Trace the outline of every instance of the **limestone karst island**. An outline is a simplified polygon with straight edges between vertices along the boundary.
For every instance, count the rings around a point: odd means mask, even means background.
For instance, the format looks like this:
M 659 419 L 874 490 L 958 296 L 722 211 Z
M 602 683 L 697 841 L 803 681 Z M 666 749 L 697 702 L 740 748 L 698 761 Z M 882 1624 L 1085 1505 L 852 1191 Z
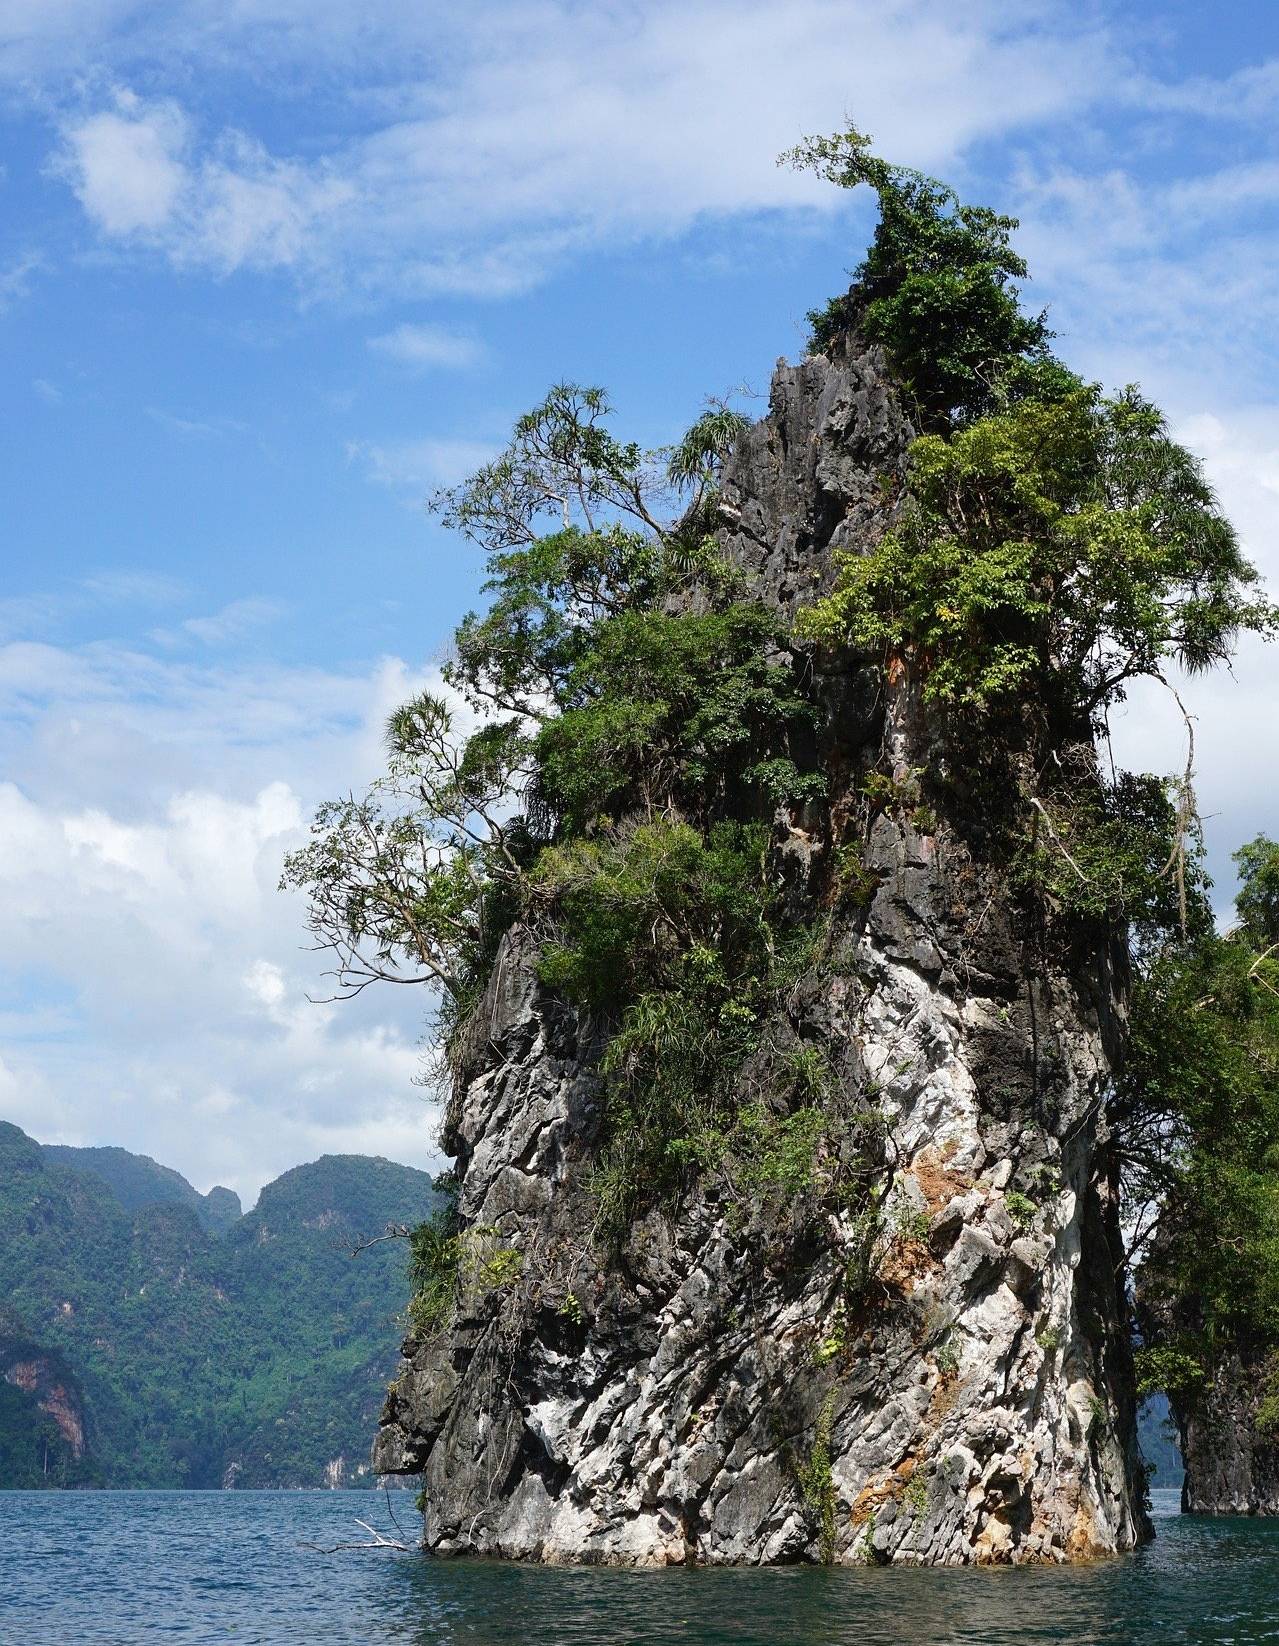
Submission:
M 602 389 L 560 383 L 518 423 L 507 448 L 435 502 L 445 522 L 488 555 L 487 605 L 458 628 L 443 694 L 415 697 L 390 717 L 386 779 L 325 808 L 287 870 L 348 988 L 417 977 L 439 998 L 448 1205 L 413 1233 L 409 1333 L 376 1440 L 378 1470 L 419 1476 L 426 1549 L 548 1564 L 1066 1564 L 1132 1551 L 1153 1535 L 1137 1429 L 1139 1399 L 1165 1394 L 1184 1443 L 1187 1505 L 1204 1512 L 1278 1512 L 1279 845 L 1241 842 L 1238 920 L 1220 933 L 1206 898 L 1189 716 L 1185 766 L 1171 778 L 1121 769 L 1109 744 L 1109 714 L 1139 685 L 1183 728 L 1179 678 L 1227 665 L 1240 632 L 1270 633 L 1276 617 L 1193 458 L 1138 387 L 1101 388 L 1058 358 L 1046 320 L 1023 301 L 1010 220 L 876 154 L 852 131 L 804 143 L 786 162 L 878 195 L 879 224 L 849 289 L 812 316 L 809 353 L 776 369 L 763 417 L 713 401 L 673 448 L 650 454 L 629 440 Z
M 1107 81 L 1124 8 L 803 0 L 672 0 L 154 6 L 0 1 L 0 80 L 14 106 L 42 85 L 35 37 L 53 29 L 76 89 L 38 103 L 54 145 L 0 167 L 4 195 L 39 188 L 30 259 L 0 263 L 0 310 L 27 397 L 1 451 L 30 587 L 0 590 L 0 1642 L 0 1646 L 1032 1646 L 1245 1646 L 1279 1639 L 1279 661 L 1279 417 L 1277 55 L 1250 67 L 1217 15 L 1164 3 Z M 95 66 L 71 49 L 71 17 L 134 42 Z M 1158 66 L 1178 29 L 1191 40 L 1179 79 Z M 847 86 L 878 136 L 838 120 Z

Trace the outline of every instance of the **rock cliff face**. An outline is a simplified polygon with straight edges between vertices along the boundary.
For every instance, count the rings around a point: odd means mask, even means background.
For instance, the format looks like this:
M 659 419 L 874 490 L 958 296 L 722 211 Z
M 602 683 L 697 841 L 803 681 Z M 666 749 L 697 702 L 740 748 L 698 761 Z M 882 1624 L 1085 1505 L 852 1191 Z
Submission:
M 88 1452 L 86 1411 L 80 1383 L 62 1353 L 34 1340 L 19 1317 L 0 1307 L 0 1486 L 22 1488 L 50 1485 L 96 1483 L 96 1471 Z
M 1185 1471 L 1182 1493 L 1183 1510 L 1188 1513 L 1279 1516 L 1279 1436 L 1264 1419 L 1263 1401 L 1273 1405 L 1275 1370 L 1273 1353 L 1265 1351 L 1250 1354 L 1246 1349 L 1230 1354 L 1214 1368 L 1206 1393 L 1195 1399 L 1176 1398 L 1171 1403 L 1180 1434 Z
M 1125 1302 L 1115 1282 L 1118 1220 L 1099 1102 L 1122 1026 L 1122 959 L 1103 948 L 1061 954 L 1041 943 L 983 852 L 981 806 L 959 818 L 896 805 L 869 817 L 860 844 L 866 895 L 834 905 L 822 954 L 792 993 L 774 1038 L 821 1049 L 849 1135 L 878 1116 L 887 1175 L 868 1285 L 850 1290 L 849 1273 L 868 1251 L 865 1209 L 733 1197 L 710 1174 L 675 1207 L 651 1211 L 612 1257 L 598 1253 L 588 1181 L 599 1122 L 598 1042 L 567 1006 L 536 984 L 529 939 L 513 931 L 488 991 L 446 1115 L 444 1144 L 458 1159 L 461 1219 L 474 1253 L 490 1242 L 520 1252 L 518 1277 L 465 1289 L 455 1324 L 433 1342 L 410 1342 L 375 1444 L 377 1468 L 424 1474 L 425 1544 L 438 1553 L 635 1564 L 803 1561 L 938 1563 L 1061 1561 L 1127 1550 L 1146 1537 Z M 723 546 L 758 594 L 789 615 L 828 586 L 834 551 L 872 543 L 888 517 L 910 430 L 875 353 L 850 345 L 845 354 L 777 368 L 768 416 L 741 441 L 722 490 Z M 810 818 L 779 820 L 775 852 L 797 907 L 817 905 L 858 777 L 884 750 L 901 779 L 927 765 L 960 794 L 965 775 L 933 737 L 906 668 L 885 688 L 879 671 L 834 668 L 817 682 L 828 717 L 816 756 L 830 775 L 832 803 Z

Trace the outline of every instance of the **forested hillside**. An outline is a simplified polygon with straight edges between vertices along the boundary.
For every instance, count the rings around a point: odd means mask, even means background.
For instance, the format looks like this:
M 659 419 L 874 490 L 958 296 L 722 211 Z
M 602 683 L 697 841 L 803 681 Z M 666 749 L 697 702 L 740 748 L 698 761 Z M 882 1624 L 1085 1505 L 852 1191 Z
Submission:
M 95 1170 L 74 1169 L 11 1125 L 0 1125 L 0 1286 L 29 1340 L 59 1361 L 84 1395 L 84 1459 L 77 1472 L 116 1486 L 300 1485 L 355 1478 L 366 1462 L 369 1439 L 402 1332 L 396 1316 L 405 1291 L 405 1249 L 400 1241 L 385 1242 L 351 1257 L 352 1245 L 394 1223 L 417 1222 L 432 1209 L 430 1176 L 386 1160 L 335 1156 L 292 1170 L 264 1190 L 257 1207 L 216 1237 L 156 1163 L 111 1150 L 115 1188 Z M 46 1423 L 7 1395 L 6 1428 L 23 1459 L 36 1448 L 35 1431 L 23 1442 L 24 1423 Z M 33 1479 L 4 1453 L 4 1485 L 59 1484 L 68 1469 Z M 150 1176 L 158 1199 L 136 1204 L 137 1191 Z
M 239 1198 L 232 1190 L 219 1186 L 202 1195 L 177 1171 L 119 1147 L 78 1147 L 63 1145 L 41 1145 L 47 1161 L 91 1173 L 105 1181 L 126 1211 L 161 1203 L 184 1205 L 194 1211 L 202 1226 L 212 1233 L 222 1233 L 243 1214 Z

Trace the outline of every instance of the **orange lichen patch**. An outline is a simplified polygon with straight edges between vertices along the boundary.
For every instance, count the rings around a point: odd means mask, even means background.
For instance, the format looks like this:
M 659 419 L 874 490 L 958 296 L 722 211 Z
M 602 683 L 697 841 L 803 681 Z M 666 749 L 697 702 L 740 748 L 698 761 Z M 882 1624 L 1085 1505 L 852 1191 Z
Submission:
M 907 1295 L 913 1291 L 916 1280 L 937 1264 L 925 1241 L 914 1239 L 900 1239 L 893 1246 L 881 1264 L 879 1278 L 885 1287 Z
M 917 1459 L 913 1456 L 906 1456 L 892 1471 L 868 1481 L 854 1499 L 850 1509 L 850 1520 L 854 1529 L 864 1525 L 885 1503 L 897 1499 L 908 1486 L 917 1466 Z
M 920 1151 L 907 1169 L 918 1184 L 926 1200 L 930 1214 L 935 1214 L 957 1195 L 971 1188 L 971 1180 L 945 1165 L 957 1146 L 953 1140 L 939 1150 L 930 1146 Z
M 888 684 L 892 686 L 898 685 L 906 674 L 906 663 L 900 654 L 894 653 L 889 659 L 886 672 Z

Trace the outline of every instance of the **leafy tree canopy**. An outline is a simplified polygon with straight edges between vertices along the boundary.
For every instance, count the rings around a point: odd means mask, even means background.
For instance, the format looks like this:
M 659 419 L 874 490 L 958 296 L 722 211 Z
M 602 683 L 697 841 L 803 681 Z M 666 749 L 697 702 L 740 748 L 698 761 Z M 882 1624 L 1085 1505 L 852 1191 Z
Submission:
M 1225 660 L 1240 629 L 1273 632 L 1274 607 L 1254 592 L 1256 576 L 1192 455 L 1170 437 L 1162 414 L 1134 388 L 1109 398 L 1094 387 L 1078 386 L 1054 401 L 1031 397 L 941 435 L 924 435 L 910 448 L 909 492 L 896 521 L 870 553 L 842 556 L 837 588 L 802 619 L 802 633 L 916 663 L 926 698 L 976 710 L 1035 698 L 1068 723 L 1107 707 L 1133 678 L 1158 675 L 1169 661 L 1195 672 Z
M 1272 889 L 1277 848 L 1263 835 L 1236 853 L 1242 876 L 1236 904 L 1241 923 L 1223 937 L 1203 918 L 1192 941 L 1170 943 L 1150 956 L 1134 991 L 1131 1045 L 1116 1097 L 1137 1257 L 1144 1258 L 1139 1280 L 1152 1348 L 1148 1363 L 1156 1382 L 1176 1393 L 1170 1380 L 1196 1365 L 1200 1385 L 1218 1356 L 1238 1341 L 1279 1347 L 1279 963 L 1255 917 Z M 1169 1352 L 1182 1358 L 1164 1364 Z
M 878 196 L 880 215 L 870 249 L 854 271 L 852 291 L 809 315 L 815 349 L 825 349 L 850 328 L 887 348 L 895 368 L 914 395 L 925 423 L 960 412 L 971 416 L 1050 373 L 1046 319 L 1021 312 L 1018 284 L 1028 269 L 1009 241 L 1018 221 L 987 208 L 964 205 L 950 187 L 918 171 L 890 164 L 871 152 L 870 139 L 852 126 L 830 137 L 810 137 L 781 157 L 781 162 L 812 171 L 843 188 L 869 185 Z
M 653 841 L 622 826 L 635 814 L 704 833 L 713 814 L 765 815 L 778 800 L 813 793 L 818 781 L 799 770 L 790 750 L 814 714 L 778 654 L 778 619 L 739 591 L 701 527 L 724 457 L 745 423 L 738 413 L 714 403 L 672 449 L 648 454 L 612 434 L 604 392 L 562 383 L 516 424 L 509 447 L 462 486 L 436 495 L 434 509 L 487 553 L 489 608 L 463 619 L 445 675 L 455 699 L 425 694 L 390 717 L 388 775 L 366 796 L 333 802 L 318 813 L 312 844 L 288 860 L 286 880 L 307 889 L 316 940 L 336 955 L 340 991 L 352 992 L 377 979 L 432 982 L 444 990 L 448 1020 L 466 1009 L 511 921 L 522 918 L 551 943 L 570 911 L 591 901 L 561 888 L 545 854 L 558 842 L 593 839 L 601 854 L 598 869 Z M 477 727 L 458 723 L 468 710 L 485 718 Z M 660 837 L 674 852 L 679 828 Z

